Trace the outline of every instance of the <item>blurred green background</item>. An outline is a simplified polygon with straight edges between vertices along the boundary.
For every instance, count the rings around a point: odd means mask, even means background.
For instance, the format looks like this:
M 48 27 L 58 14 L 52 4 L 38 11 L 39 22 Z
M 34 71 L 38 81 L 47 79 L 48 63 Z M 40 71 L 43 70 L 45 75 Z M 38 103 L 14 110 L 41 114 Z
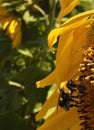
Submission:
M 39 121 L 35 121 L 35 116 L 37 113 L 41 108 L 47 97 L 49 89 L 51 91 L 53 90 L 49 88 L 52 86 L 41 89 L 36 88 L 36 81 L 37 81 L 43 78 L 49 74 L 50 72 L 54 70 L 55 66 L 55 54 L 52 54 L 47 46 L 47 37 L 49 33 L 54 27 L 58 26 L 58 23 L 56 21 L 57 18 L 60 10 L 60 5 L 59 0 L 32 0 L 34 1 L 26 0 L 0 0 L 1 1 L 3 1 L 3 6 L 5 6 L 7 11 L 7 12 L 11 13 L 20 20 L 22 24 L 21 28 L 22 32 L 22 42 L 19 47 L 12 49 L 12 41 L 9 36 L 10 35 L 6 35 L 6 31 L 2 29 L 2 24 L 0 24 L 0 130 L 35 130 L 45 121 L 43 120 Z M 94 4 L 93 0 L 82 0 L 80 4 L 69 14 L 63 19 L 65 20 L 74 15 L 79 13 L 93 8 Z M 1 20 L 1 15 L 0 18 Z

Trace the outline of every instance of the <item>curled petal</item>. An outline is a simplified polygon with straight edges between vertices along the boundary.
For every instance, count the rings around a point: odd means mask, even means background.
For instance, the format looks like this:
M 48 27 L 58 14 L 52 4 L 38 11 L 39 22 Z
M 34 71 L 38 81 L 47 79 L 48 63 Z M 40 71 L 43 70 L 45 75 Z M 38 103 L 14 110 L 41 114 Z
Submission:
M 58 37 L 62 34 L 62 35 L 70 30 L 77 28 L 81 27 L 79 28 L 89 26 L 91 21 L 93 21 L 91 20 L 93 19 L 88 17 L 94 15 L 94 10 L 89 10 L 91 11 L 87 11 L 83 13 L 81 13 L 71 18 L 63 24 L 58 28 L 55 29 L 51 31 L 49 35 L 48 36 L 48 45 L 51 50 L 52 48 L 52 47 L 56 42 Z

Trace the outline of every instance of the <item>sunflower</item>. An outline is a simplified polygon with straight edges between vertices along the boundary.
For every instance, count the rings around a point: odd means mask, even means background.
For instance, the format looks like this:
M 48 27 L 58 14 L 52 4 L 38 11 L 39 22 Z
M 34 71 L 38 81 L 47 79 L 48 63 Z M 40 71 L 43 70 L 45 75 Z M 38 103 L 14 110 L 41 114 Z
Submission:
M 6 8 L 3 6 L 3 4 L 2 0 L 0 0 L 0 23 L 2 26 L 3 30 L 6 30 L 6 34 L 8 34 L 12 40 L 12 48 L 14 48 L 18 46 L 21 42 L 21 37 L 22 33 L 21 28 L 21 21 L 16 17 L 12 14 L 7 12 Z
M 93 43 L 94 35 L 94 25 L 93 20 L 94 10 L 90 10 L 83 13 L 81 13 L 71 18 L 59 27 L 51 31 L 48 37 L 48 45 L 52 51 L 54 51 L 53 50 L 52 46 L 57 42 L 58 42 L 58 46 L 56 56 L 56 67 L 54 71 L 44 79 L 37 82 L 37 86 L 38 88 L 48 86 L 46 85 L 56 84 L 56 89 L 47 101 L 46 101 L 41 110 L 36 116 L 36 120 L 39 120 L 44 117 L 47 112 L 50 108 L 55 107 L 58 102 L 58 94 L 57 90 L 64 89 L 64 84 L 67 89 L 67 83 L 69 83 L 72 79 L 75 85 L 73 90 L 69 89 L 68 95 L 72 96 L 68 99 L 68 105 L 70 105 L 65 107 L 69 109 L 68 111 L 63 110 L 60 106 L 58 109 L 57 114 L 55 110 L 49 117 L 48 117 L 46 121 L 42 126 L 37 129 L 40 130 L 62 130 L 60 129 L 65 130 L 69 129 L 74 130 L 93 130 L 94 128 L 94 119 L 93 115 L 94 107 L 93 108 L 94 100 L 93 96 L 94 92 L 93 90 L 94 84 L 94 41 Z M 61 94 L 62 98 L 64 97 Z

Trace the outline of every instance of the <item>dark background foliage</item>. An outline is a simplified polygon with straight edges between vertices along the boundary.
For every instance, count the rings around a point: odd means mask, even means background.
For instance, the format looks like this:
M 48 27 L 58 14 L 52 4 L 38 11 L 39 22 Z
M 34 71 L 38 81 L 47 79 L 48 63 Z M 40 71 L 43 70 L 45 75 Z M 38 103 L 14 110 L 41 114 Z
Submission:
M 12 42 L 10 38 L 5 32 L 2 28 L 1 24 L 0 31 L 0 130 L 34 130 L 38 127 L 43 123 L 43 120 L 39 121 L 35 121 L 35 116 L 45 101 L 49 87 L 47 87 L 43 89 L 37 89 L 36 86 L 36 81 L 37 81 L 43 78 L 49 74 L 55 67 L 55 55 L 51 53 L 47 46 L 47 36 L 51 29 L 53 29 L 56 25 L 56 19 L 60 10 L 59 2 L 54 0 L 33 0 L 33 3 L 28 3 L 28 0 L 3 0 L 3 3 L 7 10 L 9 12 L 21 20 L 22 24 L 22 42 L 20 46 L 18 48 L 12 49 Z M 78 13 L 92 8 L 91 3 L 93 3 L 93 1 L 90 3 L 88 0 L 87 2 L 83 2 L 78 6 L 75 8 L 73 12 L 66 17 L 67 18 Z M 37 5 L 36 7 L 34 6 Z

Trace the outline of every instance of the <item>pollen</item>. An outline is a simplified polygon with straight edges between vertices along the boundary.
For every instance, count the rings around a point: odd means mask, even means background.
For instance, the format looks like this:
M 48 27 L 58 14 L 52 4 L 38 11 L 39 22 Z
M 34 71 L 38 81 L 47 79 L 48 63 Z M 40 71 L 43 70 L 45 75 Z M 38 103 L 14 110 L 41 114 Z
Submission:
M 60 84 L 60 89 L 63 89 L 65 93 L 66 93 L 70 94 L 71 92 L 66 86 L 67 81 L 63 82 Z

